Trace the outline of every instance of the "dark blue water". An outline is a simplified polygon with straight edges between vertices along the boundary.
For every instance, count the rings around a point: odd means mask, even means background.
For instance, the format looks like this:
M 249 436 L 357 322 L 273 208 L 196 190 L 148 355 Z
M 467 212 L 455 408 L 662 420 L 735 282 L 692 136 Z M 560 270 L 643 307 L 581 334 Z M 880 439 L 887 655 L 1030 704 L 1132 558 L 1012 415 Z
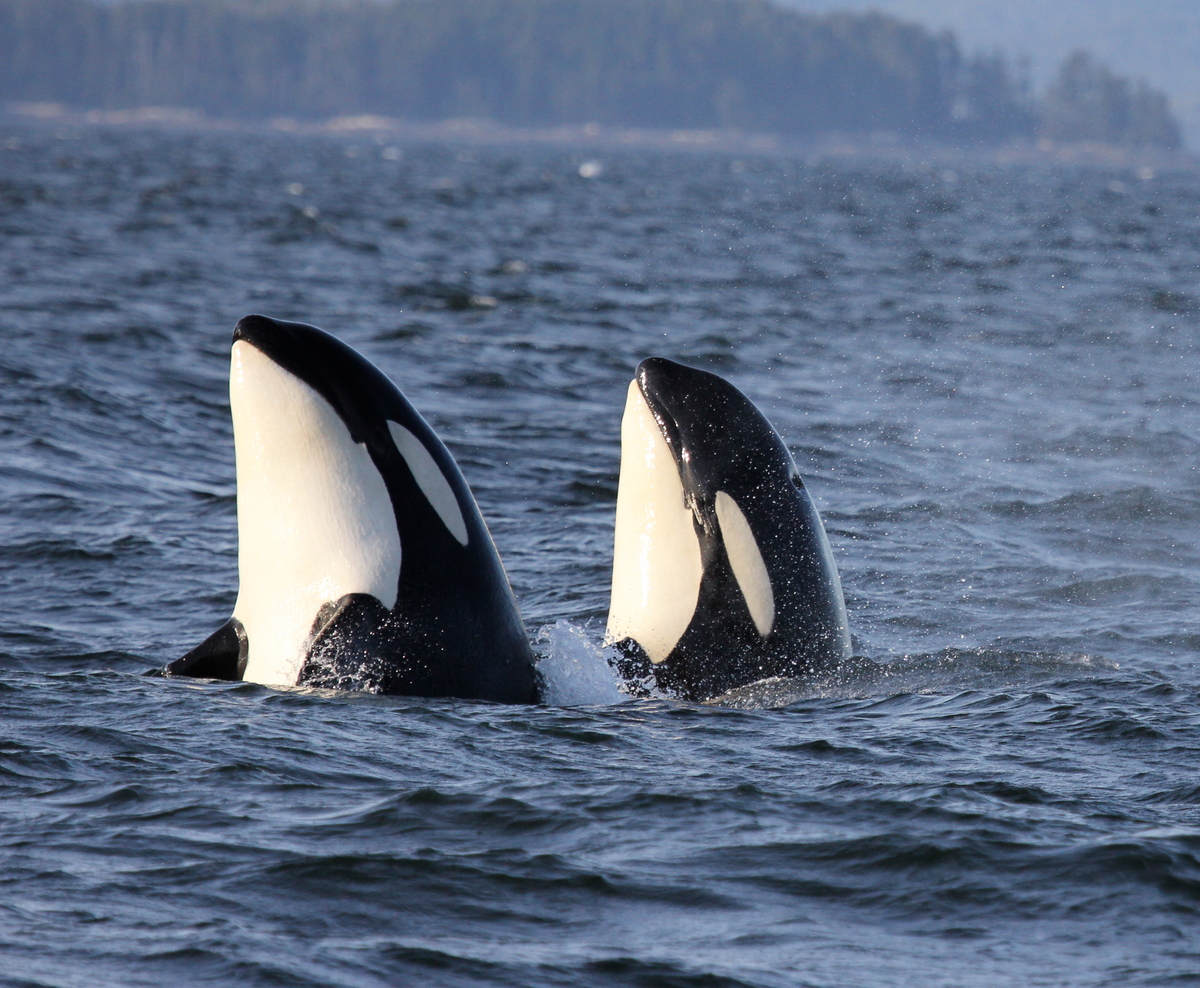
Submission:
M 1200 202 L 1200 176 L 981 164 L 954 166 L 512 147 L 387 146 L 373 140 L 7 128 L 0 136 L 0 983 L 13 986 L 270 985 L 758 986 L 1173 985 L 1200 983 Z M 317 323 L 361 349 L 397 381 L 457 455 L 505 559 L 548 680 L 550 704 L 526 709 L 144 677 L 195 644 L 229 616 L 236 590 L 235 483 L 226 383 L 231 325 L 251 310 Z M 719 371 L 758 402 L 790 444 L 827 523 L 847 593 L 857 660 L 823 680 L 750 690 L 726 708 L 624 699 L 606 668 L 603 644 L 623 393 L 638 359 L 656 353 Z

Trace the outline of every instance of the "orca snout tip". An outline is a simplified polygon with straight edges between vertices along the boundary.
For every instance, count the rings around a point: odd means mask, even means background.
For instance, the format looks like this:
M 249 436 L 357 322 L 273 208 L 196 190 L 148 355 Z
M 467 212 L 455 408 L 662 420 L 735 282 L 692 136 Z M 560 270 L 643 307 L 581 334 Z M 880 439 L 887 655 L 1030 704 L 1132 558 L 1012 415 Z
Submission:
M 717 375 L 661 356 L 644 358 L 638 366 L 635 379 L 646 397 L 655 396 L 662 401 L 681 398 L 712 388 L 714 382 L 722 380 Z
M 636 369 L 635 376 L 640 380 L 644 380 L 654 375 L 668 371 L 673 368 L 681 366 L 674 361 L 660 356 L 650 356 L 641 360 Z
M 639 389 L 647 399 L 659 392 L 664 384 L 673 378 L 673 370 L 682 366 L 664 357 L 658 356 L 644 358 L 637 366 L 634 379 Z
M 261 339 L 264 333 L 269 333 L 277 329 L 278 325 L 276 321 L 266 316 L 258 314 L 251 314 L 241 318 L 237 323 L 232 334 L 232 342 L 244 341 L 252 344 Z

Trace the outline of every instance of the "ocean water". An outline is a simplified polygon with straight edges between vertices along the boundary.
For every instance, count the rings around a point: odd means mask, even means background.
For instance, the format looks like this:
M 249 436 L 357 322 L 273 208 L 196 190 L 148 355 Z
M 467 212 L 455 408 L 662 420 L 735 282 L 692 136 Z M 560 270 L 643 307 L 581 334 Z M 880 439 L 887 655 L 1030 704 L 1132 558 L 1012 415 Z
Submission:
M 6 125 L 0 135 L 0 985 L 629 986 L 664 988 L 1200 984 L 1200 174 L 987 164 L 929 164 L 519 146 L 390 145 L 378 140 Z M 236 595 L 235 473 L 226 386 L 230 329 L 247 312 L 314 322 L 362 350 L 398 383 L 458 457 L 503 555 L 547 681 L 547 703 L 527 708 L 147 677 L 223 623 Z M 637 361 L 656 353 L 723 373 L 760 405 L 789 444 L 827 524 L 847 595 L 856 659 L 818 681 L 758 685 L 715 707 L 625 697 L 608 669 L 603 641 L 624 392 Z

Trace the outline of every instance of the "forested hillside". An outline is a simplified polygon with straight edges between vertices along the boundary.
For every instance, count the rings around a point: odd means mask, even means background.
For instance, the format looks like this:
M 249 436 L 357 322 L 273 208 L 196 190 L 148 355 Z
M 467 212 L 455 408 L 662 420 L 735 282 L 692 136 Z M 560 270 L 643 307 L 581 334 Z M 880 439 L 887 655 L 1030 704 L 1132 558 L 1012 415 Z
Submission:
M 0 0 L 0 100 L 53 101 L 80 108 L 187 107 L 218 116 L 319 118 L 367 112 L 415 121 L 474 116 L 512 125 L 587 123 L 653 128 L 725 128 L 799 136 L 821 133 L 889 133 L 908 138 L 996 142 L 1036 132 L 1039 110 L 999 56 L 965 58 L 953 39 L 879 14 L 806 16 L 759 0 L 159 0 L 107 5 L 85 0 Z
M 1146 79 L 1150 85 L 1169 94 L 1174 115 L 1180 119 L 1193 147 L 1200 147 L 1200 3 L 1191 0 L 959 0 L 777 0 L 781 4 L 813 14 L 834 10 L 876 10 L 938 30 L 952 29 L 965 50 L 1003 50 L 1014 58 L 1029 57 L 1029 72 L 1039 88 L 1050 85 L 1058 67 L 1075 50 L 1084 49 L 1120 75 Z
M 1178 147 L 1180 143 L 1179 128 L 1172 116 L 1165 96 L 1153 90 L 1143 81 L 1133 84 L 1099 64 L 1087 52 L 1077 51 L 1063 61 L 1055 81 L 1046 94 L 1041 109 L 1041 134 L 1059 142 L 1090 141 L 1113 145 Z

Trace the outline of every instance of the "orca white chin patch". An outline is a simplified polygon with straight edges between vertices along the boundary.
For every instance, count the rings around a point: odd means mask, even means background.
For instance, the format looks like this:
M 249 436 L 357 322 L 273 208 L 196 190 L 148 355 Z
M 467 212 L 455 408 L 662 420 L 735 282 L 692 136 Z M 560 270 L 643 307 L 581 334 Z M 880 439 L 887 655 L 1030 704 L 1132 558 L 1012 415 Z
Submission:
M 250 651 L 243 680 L 272 685 L 295 685 L 304 665 L 308 637 L 321 606 L 351 593 L 369 593 L 390 610 L 396 603 L 402 550 L 390 495 L 365 446 L 354 442 L 345 424 L 322 396 L 248 342 L 240 340 L 233 345 L 230 388 L 236 456 L 240 587 L 233 615 L 244 625 Z
M 641 645 L 652 662 L 660 663 L 668 657 L 694 617 L 703 573 L 700 546 L 694 528 L 692 511 L 687 507 L 675 459 L 635 379 L 630 385 L 622 423 L 620 476 L 617 502 L 611 602 L 607 631 L 614 641 L 631 638 Z
M 774 594 L 768 571 L 749 523 L 735 499 L 724 491 L 718 491 L 715 500 L 715 509 L 730 566 L 748 607 L 756 629 L 761 637 L 768 637 L 774 624 L 775 614 Z

